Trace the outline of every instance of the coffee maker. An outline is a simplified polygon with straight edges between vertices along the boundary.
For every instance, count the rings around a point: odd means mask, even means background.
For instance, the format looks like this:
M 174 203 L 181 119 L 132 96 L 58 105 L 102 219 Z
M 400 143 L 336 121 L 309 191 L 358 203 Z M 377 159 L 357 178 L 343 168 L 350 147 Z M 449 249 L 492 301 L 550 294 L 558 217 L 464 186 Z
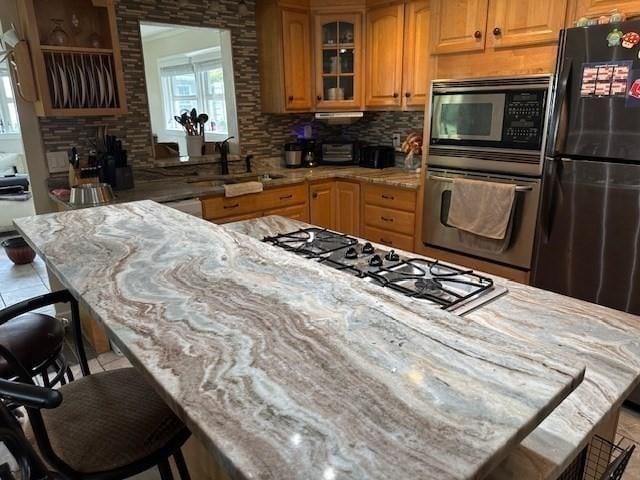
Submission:
M 299 141 L 302 146 L 302 161 L 303 167 L 312 168 L 318 166 L 319 158 L 318 145 L 314 139 L 300 139 Z

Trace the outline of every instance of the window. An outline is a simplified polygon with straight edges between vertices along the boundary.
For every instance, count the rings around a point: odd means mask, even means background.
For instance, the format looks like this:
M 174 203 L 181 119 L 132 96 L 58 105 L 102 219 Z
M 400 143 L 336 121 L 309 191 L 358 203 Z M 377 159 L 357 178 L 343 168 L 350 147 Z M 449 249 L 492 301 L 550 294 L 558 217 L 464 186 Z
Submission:
M 218 140 L 235 134 L 230 127 L 229 109 L 233 107 L 233 97 L 228 95 L 225 78 L 225 66 L 218 47 L 209 51 L 191 55 L 185 55 L 180 58 L 171 57 L 167 58 L 160 58 L 158 62 L 162 84 L 162 93 L 164 100 L 163 113 L 166 120 L 165 129 L 171 131 L 182 131 L 182 127 L 173 117 L 191 111 L 194 107 L 200 113 L 206 113 L 209 119 L 205 126 L 205 133 Z
M 13 92 L 11 79 L 8 70 L 0 65 L 0 135 L 7 134 L 19 134 L 19 126 L 18 115 L 15 98 Z

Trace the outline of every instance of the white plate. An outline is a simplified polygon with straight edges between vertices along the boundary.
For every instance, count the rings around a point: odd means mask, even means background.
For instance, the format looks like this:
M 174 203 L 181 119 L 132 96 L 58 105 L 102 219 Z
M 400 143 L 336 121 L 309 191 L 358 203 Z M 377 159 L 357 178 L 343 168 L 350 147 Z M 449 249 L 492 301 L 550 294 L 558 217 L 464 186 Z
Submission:
M 87 75 L 88 89 L 88 107 L 95 107 L 97 94 L 96 93 L 96 84 L 93 69 L 93 60 L 94 59 L 90 58 L 85 66 L 85 71 Z
M 67 80 L 64 71 L 60 65 L 58 65 L 58 68 L 62 90 L 62 98 L 61 107 L 63 108 L 69 106 L 69 90 Z
M 49 68 L 49 72 L 52 84 L 54 97 L 52 100 L 54 108 L 58 108 L 60 104 L 60 94 L 57 76 L 53 67 L 50 64 Z
M 65 70 L 69 82 L 70 104 L 71 108 L 76 108 L 78 101 L 78 91 L 76 78 L 75 67 L 75 62 L 72 56 L 70 60 L 65 66 Z
M 99 92 L 99 106 L 102 107 L 105 105 L 106 97 L 105 84 L 105 80 L 102 74 L 102 63 L 100 59 L 100 64 L 96 68 L 96 75 L 98 80 Z
M 86 77 L 83 63 L 80 60 L 80 64 L 76 64 L 77 69 L 78 73 L 79 85 L 79 107 L 86 107 L 87 88 Z
M 113 85 L 113 83 L 110 71 L 106 68 L 105 67 L 105 72 L 107 87 L 107 100 L 108 106 L 112 106 L 114 90 Z

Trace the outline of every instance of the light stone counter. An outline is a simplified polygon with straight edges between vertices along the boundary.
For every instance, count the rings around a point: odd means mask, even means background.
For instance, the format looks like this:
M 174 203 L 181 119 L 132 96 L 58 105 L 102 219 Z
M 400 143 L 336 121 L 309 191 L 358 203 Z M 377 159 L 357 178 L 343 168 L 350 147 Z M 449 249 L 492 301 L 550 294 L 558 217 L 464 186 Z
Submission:
M 560 347 L 565 354 L 571 356 L 576 364 L 587 364 L 585 379 L 569 397 L 526 438 L 490 476 L 490 480 L 528 480 L 555 479 L 563 471 L 585 446 L 595 429 L 611 415 L 615 415 L 621 404 L 637 384 L 640 373 L 640 317 L 621 312 L 499 278 L 493 277 L 495 282 L 508 288 L 508 294 L 464 318 L 514 339 L 531 342 L 543 348 L 551 345 Z M 230 229 L 258 238 L 295 230 L 307 224 L 279 217 L 266 217 L 261 219 L 225 225 Z
M 16 225 L 58 278 L 106 327 L 115 342 L 217 458 L 232 478 L 289 479 L 473 479 L 486 477 L 581 382 L 585 370 L 580 362 L 564 358 L 559 348 L 530 343 L 467 318 L 461 318 L 297 256 L 240 233 L 203 221 L 150 201 L 49 214 L 16 220 Z

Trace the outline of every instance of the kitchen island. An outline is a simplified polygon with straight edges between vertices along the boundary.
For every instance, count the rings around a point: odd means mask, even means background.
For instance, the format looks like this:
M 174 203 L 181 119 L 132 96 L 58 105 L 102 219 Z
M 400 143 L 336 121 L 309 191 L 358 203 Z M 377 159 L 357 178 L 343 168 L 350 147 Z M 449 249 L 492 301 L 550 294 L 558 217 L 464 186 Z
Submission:
M 492 277 L 497 284 L 508 288 L 508 294 L 468 314 L 464 318 L 514 339 L 523 340 L 542 346 L 554 345 L 559 347 L 578 364 L 587 364 L 585 379 L 570 396 L 510 453 L 506 460 L 487 477 L 492 480 L 539 480 L 556 479 L 583 450 L 594 433 L 607 434 L 614 433 L 621 404 L 638 384 L 640 371 L 640 317 L 531 287 L 502 278 Z M 226 225 L 225 227 L 260 239 L 280 233 L 294 231 L 309 225 L 280 217 L 268 217 Z
M 16 225 L 57 277 L 105 327 L 113 340 L 213 454 L 231 478 L 332 478 L 461 479 L 485 477 L 580 384 L 585 368 L 556 347 L 533 344 L 410 299 L 265 244 L 256 239 L 147 201 L 51 214 L 17 220 Z

